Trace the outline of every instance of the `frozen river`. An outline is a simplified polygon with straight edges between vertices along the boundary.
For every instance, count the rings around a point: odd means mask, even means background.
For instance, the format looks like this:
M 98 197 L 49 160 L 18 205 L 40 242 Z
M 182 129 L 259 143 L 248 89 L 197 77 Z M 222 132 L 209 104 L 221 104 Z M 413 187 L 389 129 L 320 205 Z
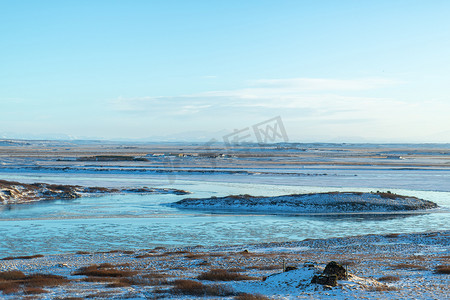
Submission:
M 147 195 L 125 194 L 87 197 L 66 201 L 57 201 L 5 206 L 0 208 L 0 252 L 2 256 L 23 255 L 84 251 L 108 251 L 114 249 L 140 249 L 158 246 L 174 247 L 181 246 L 242 244 L 370 234 L 400 233 L 445 230 L 450 229 L 449 215 L 450 201 L 450 172 L 446 170 L 399 170 L 358 168 L 354 169 L 333 169 L 305 170 L 309 172 L 327 173 L 327 176 L 275 176 L 230 174 L 202 175 L 179 175 L 170 178 L 164 175 L 108 174 L 62 174 L 39 172 L 4 172 L 1 179 L 25 182 L 40 182 L 74 184 L 89 186 L 135 186 L 170 187 L 192 191 L 192 196 L 168 195 Z M 388 190 L 400 194 L 414 196 L 438 203 L 442 208 L 434 212 L 421 214 L 293 215 L 247 214 L 215 214 L 204 212 L 180 210 L 161 205 L 188 197 L 200 197 L 223 196 L 231 194 L 272 195 L 335 191 L 365 191 Z

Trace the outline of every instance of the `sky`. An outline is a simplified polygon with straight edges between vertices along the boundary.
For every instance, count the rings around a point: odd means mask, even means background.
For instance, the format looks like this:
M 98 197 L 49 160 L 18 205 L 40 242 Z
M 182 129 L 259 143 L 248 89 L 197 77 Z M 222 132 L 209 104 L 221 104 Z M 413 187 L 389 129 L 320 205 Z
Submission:
M 0 0 L 0 138 L 41 138 L 135 140 L 155 141 L 172 140 L 196 141 L 221 140 L 227 133 L 247 128 L 276 117 L 281 119 L 290 142 L 450 142 L 450 1 L 380 0 L 369 1 L 257 0 L 197 1 L 178 0 L 150 1 L 78 0 L 54 1 Z

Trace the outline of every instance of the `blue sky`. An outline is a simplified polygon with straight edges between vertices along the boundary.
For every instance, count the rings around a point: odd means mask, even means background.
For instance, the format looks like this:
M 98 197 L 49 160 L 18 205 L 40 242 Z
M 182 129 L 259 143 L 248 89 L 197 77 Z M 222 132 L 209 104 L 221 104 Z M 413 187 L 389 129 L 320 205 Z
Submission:
M 290 140 L 301 142 L 450 142 L 450 9 L 450 1 L 135 1 L 15 1 L 1 0 L 0 8 L 0 138 L 53 138 L 57 137 L 154 140 L 172 138 L 188 140 L 220 139 L 225 133 L 252 125 L 280 115 Z

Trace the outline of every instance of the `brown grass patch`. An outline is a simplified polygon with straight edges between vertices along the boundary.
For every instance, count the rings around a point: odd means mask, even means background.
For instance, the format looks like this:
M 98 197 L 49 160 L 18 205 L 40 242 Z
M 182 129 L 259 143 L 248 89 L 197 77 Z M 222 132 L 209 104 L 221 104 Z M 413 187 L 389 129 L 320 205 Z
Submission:
M 413 260 L 424 261 L 427 259 L 423 256 L 419 255 L 413 255 L 406 258 L 409 260 Z
M 18 280 L 25 279 L 26 277 L 26 276 L 23 272 L 14 270 L 12 271 L 8 271 L 0 272 L 0 280 L 6 280 L 4 281 L 14 280 Z
M 261 270 L 280 270 L 282 269 L 282 265 L 252 265 L 254 266 L 249 266 L 248 269 Z
M 22 272 L 18 271 L 8 271 L 6 272 L 1 272 L 0 285 L 0 289 L 4 294 L 8 294 L 17 293 L 22 290 L 27 294 L 34 294 L 43 293 L 46 292 L 40 288 L 44 287 L 50 287 L 57 286 L 69 283 L 69 280 L 66 278 L 61 276 L 49 274 L 34 274 L 26 276 Z
M 205 260 L 204 260 L 200 262 L 199 261 L 198 266 L 211 266 L 211 263 L 209 261 Z
M 249 252 L 248 250 L 244 250 L 240 252 L 230 252 L 229 255 L 230 257 L 234 255 L 241 255 L 245 257 L 256 257 L 261 258 L 259 257 L 270 258 L 276 257 L 279 258 L 283 258 L 289 255 L 286 255 L 278 253 L 274 253 L 256 252 Z
M 171 275 L 164 273 L 150 272 L 152 273 L 149 273 L 142 275 L 143 278 L 156 279 L 168 278 L 172 276 Z
M 106 286 L 106 287 L 111 288 L 128 287 L 134 285 L 139 285 L 141 284 L 137 284 L 132 280 L 128 278 L 116 278 L 115 280 Z
M 124 270 L 115 269 L 113 265 L 109 264 L 103 264 L 99 265 L 93 265 L 86 267 L 81 268 L 72 274 L 75 275 L 81 275 L 93 277 L 128 277 L 137 274 L 137 272 L 136 271 Z
M 188 253 L 190 254 L 186 254 L 185 257 L 189 259 L 200 259 L 205 257 L 209 257 L 210 255 L 207 253 Z
M 27 295 L 31 295 L 38 294 L 47 293 L 47 291 L 41 288 L 37 287 L 29 287 L 25 288 L 23 292 L 25 292 L 23 293 Z
M 345 267 L 346 266 L 353 266 L 357 265 L 357 262 L 353 261 L 345 260 L 343 261 L 338 261 L 338 263 Z
M 161 256 L 167 256 L 176 255 L 187 254 L 191 254 L 191 252 L 187 250 L 178 250 L 174 251 L 168 251 L 161 254 Z
M 113 254 L 119 253 L 124 254 L 134 254 L 135 252 L 136 251 L 128 250 L 121 250 L 113 249 L 115 250 L 111 250 L 102 252 L 98 252 L 96 253 Z
M 169 285 L 170 283 L 167 278 L 171 277 L 170 275 L 161 273 L 153 273 L 151 274 L 146 274 L 142 276 L 146 283 L 144 284 L 149 285 L 156 286 Z
M 414 264 L 403 263 L 399 263 L 401 264 L 391 265 L 391 268 L 396 269 L 405 269 L 422 270 L 427 270 L 427 268 L 426 267 Z
M 29 287 L 48 287 L 57 286 L 69 283 L 68 279 L 62 276 L 50 274 L 33 274 L 26 277 L 26 285 Z
M 106 277 L 90 276 L 82 279 L 82 281 L 88 282 L 105 283 L 107 284 L 106 287 L 113 288 L 121 287 L 138 286 L 155 286 L 168 285 L 169 283 L 167 279 L 170 275 L 158 273 L 150 273 L 142 276 L 130 277 Z
M 230 272 L 245 272 L 248 270 L 241 268 L 235 267 L 233 268 L 228 268 L 227 271 Z
M 152 291 L 153 295 L 154 294 L 151 299 L 162 299 L 166 298 L 164 294 L 171 292 L 172 291 L 169 291 L 160 287 L 155 287 Z
M 100 253 L 106 253 L 111 254 L 115 253 L 119 253 L 123 252 L 120 250 L 114 249 L 112 250 L 107 251 L 103 252 Z
M 389 238 L 395 238 L 399 237 L 400 234 L 398 233 L 393 233 L 385 235 L 384 236 L 384 237 Z
M 389 276 L 384 276 L 379 278 L 378 281 L 389 282 L 395 282 L 400 280 L 400 277 L 396 276 L 392 276 L 388 275 Z
M 393 193 L 389 191 L 385 192 L 383 192 L 377 191 L 375 194 L 380 196 L 381 198 L 390 199 L 394 199 L 394 200 L 398 198 L 403 199 L 410 198 L 407 196 L 405 196 Z M 415 197 L 410 197 L 413 198 Z
M 14 282 L 0 281 L 0 291 L 4 294 L 11 294 L 19 292 L 21 288 L 20 284 L 16 282 Z
M 103 277 L 89 276 L 91 277 L 86 277 L 80 280 L 85 282 L 102 283 L 110 283 L 115 281 L 117 279 L 113 277 Z
M 250 280 L 254 280 L 259 279 L 259 278 L 241 274 L 234 272 L 229 272 L 228 270 L 222 269 L 213 269 L 209 271 L 201 274 L 196 278 L 200 280 L 219 281 L 237 281 Z
M 44 257 L 44 255 L 37 254 L 35 255 L 27 256 L 23 256 L 7 257 L 0 259 L 2 260 L 10 260 L 27 259 L 32 259 L 37 258 Z
M 440 274 L 450 274 L 450 265 L 440 265 L 435 267 L 435 273 Z
M 147 253 L 149 254 L 144 254 L 135 256 L 135 258 L 144 258 L 155 257 L 158 255 Z
M 205 285 L 200 282 L 192 280 L 177 280 L 173 282 L 174 286 L 170 291 L 175 294 L 191 295 L 196 296 L 230 296 L 235 293 L 229 288 L 225 286 L 219 285 Z
M 260 294 L 255 294 L 241 293 L 234 297 L 235 300 L 268 300 L 271 299 L 267 297 Z
M 394 291 L 397 291 L 398 289 L 398 288 L 390 286 L 384 285 L 380 286 L 372 287 L 368 290 L 375 292 Z

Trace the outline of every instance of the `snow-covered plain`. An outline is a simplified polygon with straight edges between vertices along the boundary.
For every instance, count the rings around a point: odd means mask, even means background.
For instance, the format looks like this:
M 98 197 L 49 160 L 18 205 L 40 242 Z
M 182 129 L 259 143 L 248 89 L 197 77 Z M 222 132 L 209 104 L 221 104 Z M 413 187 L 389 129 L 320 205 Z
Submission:
M 372 235 L 293 242 L 214 247 L 195 247 L 168 249 L 162 248 L 132 251 L 114 251 L 99 253 L 80 252 L 72 254 L 49 255 L 32 258 L 11 257 L 0 260 L 0 277 L 8 271 L 21 271 L 27 275 L 40 273 L 58 275 L 67 278 L 69 282 L 55 286 L 43 286 L 40 294 L 33 295 L 33 299 L 94 298 L 99 299 L 147 299 L 151 298 L 178 299 L 210 298 L 233 299 L 240 294 L 258 294 L 271 299 L 447 299 L 450 292 L 450 275 L 437 272 L 440 266 L 450 266 L 450 231 L 410 234 Z M 311 283 L 312 276 L 321 272 L 324 266 L 332 260 L 347 266 L 350 277 L 345 280 L 338 280 L 337 287 L 328 287 Z M 247 275 L 243 280 L 201 280 L 201 275 L 214 269 L 227 270 L 228 274 Z M 104 264 L 100 269 L 113 272 L 114 276 L 93 276 L 75 275 L 81 267 Z M 200 282 L 205 292 L 201 294 L 191 290 L 177 290 L 173 287 L 179 279 Z M 3 299 L 16 299 L 26 295 L 27 287 L 21 287 L 13 293 L 0 294 Z M 298 268 L 292 271 L 282 272 L 283 265 Z M 5 281 L 0 278 L 0 289 Z M 115 276 L 123 271 L 124 276 Z

